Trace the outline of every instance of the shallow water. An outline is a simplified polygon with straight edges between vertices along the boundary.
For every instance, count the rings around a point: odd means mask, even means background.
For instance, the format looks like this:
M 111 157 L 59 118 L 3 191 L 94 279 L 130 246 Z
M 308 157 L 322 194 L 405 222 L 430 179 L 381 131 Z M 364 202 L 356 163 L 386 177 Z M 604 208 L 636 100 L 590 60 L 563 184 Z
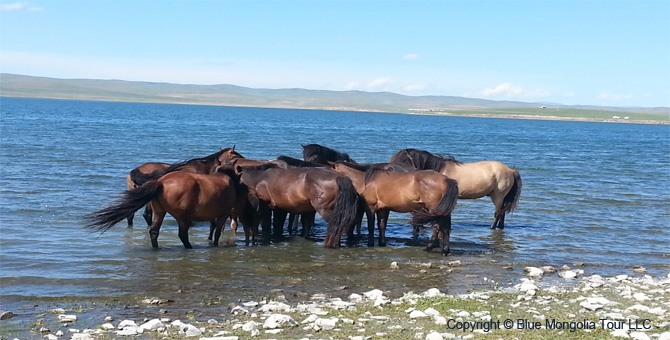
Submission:
M 46 100 L 1 98 L 0 215 L 1 294 L 4 308 L 14 307 L 31 297 L 154 296 L 177 299 L 184 308 L 215 299 L 231 301 L 281 293 L 289 297 L 326 291 L 336 295 L 375 288 L 398 292 L 436 287 L 444 291 L 462 292 L 487 286 L 482 277 L 504 282 L 518 276 L 526 265 L 560 265 L 584 261 L 587 271 L 601 274 L 632 273 L 632 266 L 644 265 L 652 275 L 667 274 L 670 262 L 670 125 L 652 125 L 424 116 L 372 113 Z M 161 230 L 159 250 L 152 249 L 142 217 L 137 214 L 135 228 L 127 228 L 124 221 L 102 235 L 84 229 L 81 217 L 111 202 L 125 187 L 125 176 L 133 168 L 147 161 L 171 162 L 207 155 L 232 145 L 247 158 L 270 159 L 282 154 L 301 158 L 301 144 L 318 143 L 346 152 L 358 162 L 385 162 L 401 148 L 414 147 L 454 157 L 463 162 L 494 159 L 519 169 L 523 180 L 522 196 L 517 211 L 507 217 L 505 230 L 490 231 L 494 208 L 489 199 L 461 200 L 453 214 L 452 255 L 447 258 L 421 250 L 428 230 L 413 241 L 407 214 L 392 214 L 387 235 L 393 238 L 388 248 L 368 248 L 364 237 L 356 247 L 325 250 L 320 242 L 293 237 L 269 246 L 210 247 L 207 242 L 208 224 L 195 224 L 190 233 L 193 250 L 182 249 L 174 220 L 168 219 Z M 323 238 L 325 224 L 317 220 L 315 239 Z M 463 266 L 446 269 L 447 261 L 461 260 Z M 391 261 L 399 262 L 401 271 L 388 270 Z

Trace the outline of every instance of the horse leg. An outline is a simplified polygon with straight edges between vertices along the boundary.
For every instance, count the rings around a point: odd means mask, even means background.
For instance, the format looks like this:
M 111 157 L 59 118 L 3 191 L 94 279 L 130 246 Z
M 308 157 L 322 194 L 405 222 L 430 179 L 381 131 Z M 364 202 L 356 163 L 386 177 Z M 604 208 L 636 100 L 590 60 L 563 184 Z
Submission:
M 213 244 L 214 246 L 218 246 L 223 227 L 225 224 L 226 219 L 227 221 L 227 216 L 222 216 L 224 217 L 218 217 L 217 219 L 213 220 L 210 221 L 210 236 L 211 234 L 211 230 L 213 229 L 215 230 Z
M 267 209 L 263 209 L 261 220 L 261 225 L 263 237 L 263 243 L 265 244 L 269 244 L 270 242 L 272 231 L 271 232 L 272 218 L 272 210 Z
M 281 239 L 283 235 L 283 230 L 284 224 L 286 220 L 287 212 L 284 211 L 279 209 L 274 209 L 273 212 L 274 216 L 273 223 L 273 237 L 276 239 Z
M 179 231 L 178 235 L 183 244 L 185 248 L 190 249 L 192 249 L 192 246 L 189 241 L 188 232 L 191 222 L 186 220 L 182 220 L 180 219 L 178 220 L 177 220 L 179 227 Z
M 159 235 L 160 228 L 162 224 L 163 220 L 165 216 L 165 212 L 163 211 L 158 211 L 154 214 L 153 218 L 153 222 L 149 230 L 149 233 L 153 249 L 154 248 L 158 248 L 158 244 L 157 239 Z
M 390 213 L 390 210 L 384 209 L 376 212 L 377 214 L 378 223 L 379 235 L 379 246 L 382 247 L 386 246 L 385 231 L 387 225 L 388 217 Z
M 368 246 L 370 247 L 374 247 L 374 239 L 375 231 L 374 233 L 375 219 L 375 212 L 370 209 L 366 206 L 366 212 L 368 231 Z
M 128 227 L 133 227 L 133 221 L 135 212 L 134 214 L 134 212 L 132 213 L 127 217 L 127 221 Z
M 432 228 L 433 232 L 426 248 L 425 247 L 425 251 L 429 252 L 433 249 L 439 247 L 439 239 L 441 231 L 439 225 L 439 223 L 433 223 Z
M 498 224 L 498 228 L 500 229 L 504 229 L 505 212 L 503 210 L 500 214 L 500 216 Z
M 451 214 L 444 217 L 439 220 L 439 227 L 442 234 L 442 242 L 443 246 L 442 251 L 442 256 L 446 256 L 450 254 L 450 242 L 451 222 Z
M 307 239 L 308 239 L 310 235 L 311 228 L 313 225 L 315 220 L 315 216 L 316 212 L 312 213 L 301 214 L 301 222 L 303 226 L 303 234 L 302 236 Z
M 215 220 L 210 220 L 210 231 L 208 236 L 208 240 L 213 240 L 213 236 L 216 228 Z
M 144 214 L 143 212 L 143 217 L 145 220 L 148 226 L 151 226 L 153 218 L 151 203 L 148 203 L 145 207 Z

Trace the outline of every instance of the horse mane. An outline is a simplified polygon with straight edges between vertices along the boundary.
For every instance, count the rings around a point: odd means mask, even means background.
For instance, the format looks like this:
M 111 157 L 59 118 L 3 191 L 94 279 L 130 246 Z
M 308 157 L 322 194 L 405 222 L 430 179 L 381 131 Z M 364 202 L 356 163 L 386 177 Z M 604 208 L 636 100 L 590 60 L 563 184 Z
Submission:
M 324 167 L 324 165 L 319 163 L 305 161 L 295 158 L 283 155 L 281 155 L 276 159 L 285 162 L 288 166 L 295 167 Z
M 305 161 L 309 161 L 319 163 L 321 163 L 316 160 L 324 159 L 326 161 L 346 161 L 355 163 L 348 154 L 339 152 L 333 149 L 316 144 L 301 145 L 303 148 L 303 157 Z
M 462 164 L 463 163 L 450 156 L 445 157 L 440 155 L 435 155 L 427 151 L 410 148 L 400 150 L 390 160 L 391 163 L 402 163 L 411 165 L 417 169 L 428 170 L 433 170 L 439 172 L 442 170 L 447 162 L 458 164 Z
M 252 166 L 238 166 L 237 168 L 241 170 L 242 171 L 264 171 L 271 168 L 281 168 L 278 164 L 272 163 L 265 163 L 260 165 Z

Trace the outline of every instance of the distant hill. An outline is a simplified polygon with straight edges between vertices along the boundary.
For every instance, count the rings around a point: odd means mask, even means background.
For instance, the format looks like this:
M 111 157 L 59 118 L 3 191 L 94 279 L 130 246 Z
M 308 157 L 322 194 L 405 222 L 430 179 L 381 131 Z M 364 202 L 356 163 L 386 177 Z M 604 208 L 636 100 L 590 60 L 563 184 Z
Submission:
M 580 110 L 631 113 L 641 114 L 662 120 L 670 113 L 670 108 L 634 108 L 587 106 L 569 106 L 557 104 L 546 104 L 511 101 L 499 101 L 450 96 L 408 96 L 387 92 L 333 91 L 298 89 L 261 89 L 249 88 L 232 85 L 194 85 L 114 80 L 61 79 L 1 73 L 0 78 L 0 96 L 9 97 L 17 97 L 137 102 L 209 105 L 312 109 L 414 113 L 428 112 L 453 114 L 466 113 L 474 113 L 527 114 L 543 114 L 542 107 L 555 110 L 546 114 L 555 114 L 557 109 L 571 111 Z M 612 113 L 603 113 L 603 117 L 610 117 Z

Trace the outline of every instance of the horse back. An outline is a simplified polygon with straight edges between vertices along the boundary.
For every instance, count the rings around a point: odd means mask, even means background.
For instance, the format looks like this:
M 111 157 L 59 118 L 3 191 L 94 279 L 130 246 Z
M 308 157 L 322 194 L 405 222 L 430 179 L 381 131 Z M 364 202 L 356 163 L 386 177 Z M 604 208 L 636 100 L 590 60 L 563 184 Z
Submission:
M 458 182 L 460 198 L 478 198 L 492 195 L 494 192 L 507 190 L 514 182 L 514 175 L 513 170 L 501 162 L 489 160 L 468 163 L 454 164 L 453 166 L 445 167 L 441 173 L 449 177 L 454 179 Z

